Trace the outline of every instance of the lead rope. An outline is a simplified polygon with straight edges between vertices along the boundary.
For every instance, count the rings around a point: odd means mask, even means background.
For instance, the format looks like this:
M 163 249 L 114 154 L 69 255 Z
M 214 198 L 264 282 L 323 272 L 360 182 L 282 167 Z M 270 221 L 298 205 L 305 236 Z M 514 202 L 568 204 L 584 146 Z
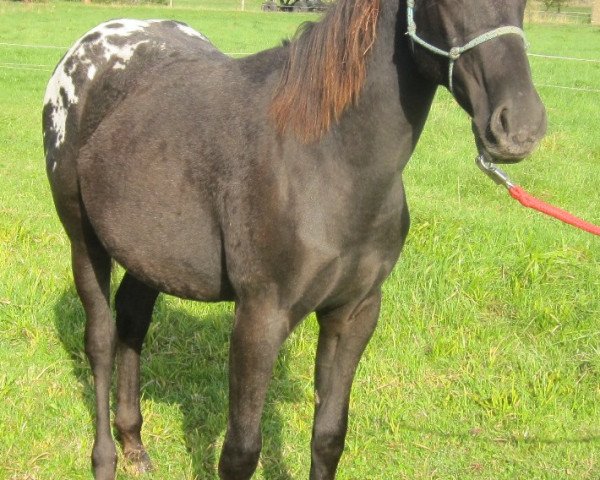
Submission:
M 476 162 L 480 169 L 495 182 L 506 187 L 512 197 L 520 202 L 523 206 L 534 209 L 561 221 L 598 236 L 600 236 L 600 226 L 595 225 L 573 215 L 566 211 L 542 201 L 530 194 L 519 186 L 512 183 L 506 173 L 501 170 L 491 163 L 486 160 L 485 156 L 482 154 L 477 157 Z
M 407 0 L 407 26 L 408 24 L 407 34 L 413 42 L 418 44 L 435 54 L 449 58 L 449 70 L 448 83 L 450 92 L 454 95 L 453 76 L 455 62 L 459 59 L 462 54 L 481 44 L 504 35 L 511 34 L 519 35 L 523 40 L 527 49 L 528 45 L 524 32 L 521 28 L 514 26 L 503 26 L 490 31 L 478 36 L 461 47 L 453 47 L 448 51 L 443 50 L 425 41 L 417 35 L 417 28 L 414 19 L 414 14 L 415 0 Z

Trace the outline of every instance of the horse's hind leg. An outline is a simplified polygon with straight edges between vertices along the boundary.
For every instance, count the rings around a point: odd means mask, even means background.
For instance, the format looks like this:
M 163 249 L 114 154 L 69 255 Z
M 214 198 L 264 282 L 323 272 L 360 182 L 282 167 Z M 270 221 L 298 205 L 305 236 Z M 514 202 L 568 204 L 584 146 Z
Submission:
M 118 334 L 117 353 L 118 386 L 117 401 L 117 410 L 115 422 L 123 448 L 124 455 L 133 465 L 139 474 L 153 469 L 150 460 L 143 445 L 141 437 L 142 418 L 140 406 L 140 356 L 143 342 L 149 326 L 153 309 L 158 292 L 126 273 L 117 292 L 115 300 L 117 330 Z
M 94 380 L 96 416 L 96 432 L 92 455 L 93 474 L 97 480 L 114 480 L 117 458 L 115 445 L 111 433 L 109 405 L 109 397 L 115 350 L 115 325 L 111 314 L 109 301 L 110 283 L 111 259 L 96 237 L 86 219 L 82 218 L 68 228 L 71 241 L 72 262 L 75 284 L 86 314 L 85 341 L 85 351 L 91 366 Z
M 356 306 L 343 308 L 324 314 L 317 314 L 320 327 L 315 376 L 315 415 L 312 439 L 312 458 L 310 474 L 310 480 L 330 480 L 334 478 L 337 466 L 343 452 L 347 426 L 350 392 L 356 368 L 364 350 L 375 328 L 379 314 L 381 296 L 379 290 Z

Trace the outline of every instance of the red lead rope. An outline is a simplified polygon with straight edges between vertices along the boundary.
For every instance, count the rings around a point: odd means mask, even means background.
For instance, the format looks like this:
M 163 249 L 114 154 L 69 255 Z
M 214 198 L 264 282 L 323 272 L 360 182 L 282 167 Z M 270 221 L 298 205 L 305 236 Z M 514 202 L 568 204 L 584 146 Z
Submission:
M 575 216 L 566 211 L 552 205 L 546 203 L 533 196 L 517 185 L 509 186 L 509 192 L 512 197 L 520 202 L 523 206 L 534 209 L 557 219 L 561 221 L 598 236 L 600 236 L 600 227 L 590 223 Z
M 497 183 L 506 187 L 512 197 L 520 202 L 523 206 L 534 209 L 583 230 L 598 236 L 600 236 L 600 227 L 585 221 L 559 208 L 546 203 L 538 199 L 527 192 L 519 186 L 512 183 L 506 174 L 486 159 L 485 155 L 482 154 L 477 157 L 476 162 L 479 168 Z

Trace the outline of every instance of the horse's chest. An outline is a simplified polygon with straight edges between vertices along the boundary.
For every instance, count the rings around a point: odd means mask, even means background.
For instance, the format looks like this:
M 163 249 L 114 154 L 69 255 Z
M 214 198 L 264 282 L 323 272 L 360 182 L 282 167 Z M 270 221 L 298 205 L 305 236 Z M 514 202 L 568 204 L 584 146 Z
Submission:
M 366 294 L 381 284 L 390 273 L 396 262 L 403 244 L 408 226 L 408 217 L 404 204 L 403 192 L 391 195 L 384 203 L 372 206 L 375 211 L 368 212 L 364 209 L 356 208 L 351 211 L 332 213 L 325 209 L 310 214 L 310 222 L 298 231 L 297 246 L 294 251 L 302 265 L 298 270 L 303 273 L 290 280 L 293 284 L 314 292 L 318 299 L 315 303 L 319 305 L 338 304 L 353 300 Z

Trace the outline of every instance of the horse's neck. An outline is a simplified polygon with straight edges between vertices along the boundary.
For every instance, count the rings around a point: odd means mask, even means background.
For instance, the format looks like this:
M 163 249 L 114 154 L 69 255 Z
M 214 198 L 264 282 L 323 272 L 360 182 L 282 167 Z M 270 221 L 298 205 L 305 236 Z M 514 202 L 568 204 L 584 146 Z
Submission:
M 363 140 L 374 145 L 375 155 L 369 159 L 373 166 L 379 162 L 381 169 L 401 170 L 409 159 L 419 138 L 431 106 L 436 86 L 419 73 L 410 53 L 410 49 L 405 33 L 405 11 L 394 2 L 382 2 L 382 9 L 379 20 L 378 33 L 369 61 L 366 83 L 358 105 L 344 121 L 350 127 L 345 129 L 348 136 L 359 132 Z

